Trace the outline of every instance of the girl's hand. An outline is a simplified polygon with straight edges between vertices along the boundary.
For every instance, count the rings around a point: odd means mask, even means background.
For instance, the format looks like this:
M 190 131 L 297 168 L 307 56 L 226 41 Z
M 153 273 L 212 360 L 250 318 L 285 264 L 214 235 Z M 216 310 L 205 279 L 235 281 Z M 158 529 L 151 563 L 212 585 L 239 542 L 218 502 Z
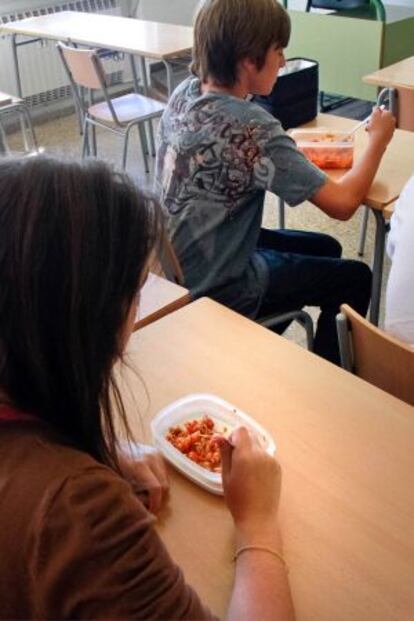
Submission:
M 276 523 L 281 484 L 281 473 L 279 463 L 266 452 L 260 444 L 257 437 L 244 427 L 240 427 L 233 432 L 228 441 L 223 438 L 218 439 L 221 452 L 223 484 L 225 499 L 236 525 L 253 533 L 257 530 L 259 534 L 264 525 L 270 523 L 274 529 Z
M 168 495 L 169 487 L 168 477 L 164 461 L 160 453 L 155 449 L 147 445 L 123 443 L 119 452 L 119 461 L 122 473 L 126 479 L 130 482 L 136 492 L 141 498 L 149 510 L 154 514 L 158 513 L 165 499 Z

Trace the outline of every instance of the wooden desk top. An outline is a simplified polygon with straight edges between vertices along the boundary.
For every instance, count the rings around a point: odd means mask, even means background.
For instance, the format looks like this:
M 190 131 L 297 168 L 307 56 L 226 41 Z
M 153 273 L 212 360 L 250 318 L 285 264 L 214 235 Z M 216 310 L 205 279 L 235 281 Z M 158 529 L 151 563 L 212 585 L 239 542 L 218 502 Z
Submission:
M 180 308 L 191 301 L 189 291 L 185 288 L 155 274 L 150 273 L 145 284 L 141 290 L 140 295 L 140 300 L 135 323 L 134 330 L 139 329 L 148 324 Z
M 363 203 L 373 208 L 382 210 L 387 205 L 396 200 L 405 185 L 412 175 L 414 170 L 414 132 L 396 129 L 393 138 L 386 151 L 374 181 Z M 327 114 L 319 114 L 316 119 L 302 127 L 325 127 L 346 130 L 351 129 L 359 122 L 354 120 Z M 355 156 L 357 159 L 367 142 L 367 135 L 363 127 L 355 134 Z M 339 178 L 347 171 L 333 170 L 326 172 L 333 178 Z
M 384 208 L 383 213 L 384 219 L 388 221 L 392 216 L 394 212 L 395 207 L 395 203 L 393 203 Z
M 363 77 L 363 82 L 374 85 L 384 87 L 392 87 L 396 88 L 401 87 L 412 90 L 414 90 L 414 57 L 410 57 L 394 64 L 388 66 Z
M 129 402 L 130 421 L 139 437 L 153 415 L 171 401 L 191 392 L 214 392 L 256 418 L 274 437 L 283 471 L 283 484 L 280 519 L 298 621 L 412 621 L 414 606 L 412 579 L 414 572 L 414 415 L 413 408 L 250 321 L 207 299 L 201 299 L 135 333 L 131 340 L 128 359 L 137 369 L 139 376 L 122 375 L 134 394 L 134 403 Z M 232 523 L 221 499 L 205 492 L 177 473 L 172 472 L 170 510 L 160 519 L 159 530 L 174 558 L 183 568 L 189 581 L 217 614 L 224 615 L 232 583 Z M 148 391 L 146 399 L 143 383 Z
M 4 34 L 19 34 L 34 37 L 56 40 L 68 41 L 93 47 L 103 47 L 156 59 L 165 59 L 182 54 L 191 50 L 193 42 L 193 31 L 191 27 L 160 23 L 110 15 L 71 11 L 63 11 L 42 16 L 33 17 L 1 25 L 0 32 Z

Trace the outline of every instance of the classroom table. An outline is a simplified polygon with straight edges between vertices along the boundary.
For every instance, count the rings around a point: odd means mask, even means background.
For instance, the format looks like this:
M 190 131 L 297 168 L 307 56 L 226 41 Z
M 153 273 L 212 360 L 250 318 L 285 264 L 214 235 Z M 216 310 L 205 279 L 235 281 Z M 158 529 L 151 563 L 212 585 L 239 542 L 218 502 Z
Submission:
M 103 48 L 126 53 L 130 55 L 135 87 L 138 91 L 138 81 L 133 56 L 138 56 L 140 60 L 144 92 L 148 92 L 148 83 L 145 62 L 145 58 L 162 61 L 166 67 L 169 91 L 172 87 L 172 73 L 171 60 L 191 51 L 193 40 L 193 31 L 190 27 L 154 22 L 111 15 L 72 11 L 63 11 L 29 18 L 0 25 L 0 34 L 11 34 L 18 95 L 22 97 L 22 89 L 17 52 L 19 46 L 42 40 L 53 40 L 91 47 Z M 17 37 L 24 37 L 23 41 L 18 41 Z
M 372 268 L 373 273 L 372 296 L 370 310 L 370 320 L 378 326 L 380 304 L 385 240 L 387 228 L 383 213 L 384 208 L 398 198 L 403 188 L 414 172 L 414 133 L 408 131 L 397 129 L 385 153 L 374 181 L 362 203 L 370 208 L 375 218 L 376 225 L 374 255 Z M 302 126 L 303 128 L 320 127 L 335 128 L 339 130 L 350 130 L 358 121 L 327 114 L 320 114 L 312 121 Z M 357 160 L 367 143 L 368 137 L 363 127 L 362 128 L 356 132 L 355 141 L 355 157 Z M 347 171 L 339 170 L 326 170 L 327 174 L 334 179 L 338 179 Z
M 379 96 L 380 101 L 382 97 L 388 97 L 391 103 L 391 108 L 395 109 L 398 126 L 403 129 L 414 131 L 414 56 L 413 56 L 374 72 L 363 77 L 363 82 L 383 88 Z
M 134 331 L 143 327 L 151 323 L 191 302 L 191 297 L 189 291 L 184 287 L 168 280 L 154 273 L 149 273 L 148 277 L 140 292 L 140 297 L 136 320 L 134 327 Z
M 123 370 L 121 389 L 126 398 L 129 420 L 139 440 L 150 441 L 148 428 L 151 418 L 163 407 L 188 393 L 203 392 L 216 394 L 252 416 L 270 432 L 275 441 L 283 473 L 280 519 L 284 548 L 298 621 L 413 621 L 414 593 L 412 586 L 414 570 L 414 412 L 412 407 L 281 337 L 209 299 L 202 298 L 138 331 L 131 337 L 126 360 L 137 372 Z M 187 579 L 211 608 L 223 617 L 228 602 L 233 576 L 232 553 L 233 549 L 232 524 L 222 499 L 204 491 L 171 469 L 171 491 L 169 505 L 159 518 L 157 528 L 175 560 L 184 569 Z
M 394 213 L 395 207 L 395 203 L 391 204 L 384 208 L 383 212 L 384 218 L 387 221 L 389 221 Z

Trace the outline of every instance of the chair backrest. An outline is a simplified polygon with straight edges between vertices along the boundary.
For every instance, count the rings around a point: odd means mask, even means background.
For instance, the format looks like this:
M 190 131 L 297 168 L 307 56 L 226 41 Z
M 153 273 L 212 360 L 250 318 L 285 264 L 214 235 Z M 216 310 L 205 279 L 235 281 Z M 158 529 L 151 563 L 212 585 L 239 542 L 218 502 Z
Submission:
M 158 257 L 161 267 L 167 279 L 180 285 L 184 286 L 184 275 L 177 256 L 173 247 L 165 232 L 161 241 Z
M 105 73 L 96 51 L 92 49 L 80 49 L 75 47 L 71 47 L 59 42 L 57 47 L 62 57 L 65 66 L 76 84 L 89 89 L 101 89 L 103 85 L 106 86 Z
M 341 305 L 341 313 L 337 318 L 337 324 L 342 366 L 369 382 L 414 406 L 414 348 L 398 340 L 372 324 L 347 305 Z
M 105 72 L 97 50 L 93 49 L 80 49 L 75 47 L 71 47 L 59 42 L 57 48 L 71 83 L 73 94 L 80 109 L 85 113 L 88 111 L 83 97 L 79 93 L 78 87 L 82 87 L 92 91 L 97 89 L 101 90 L 112 116 L 114 121 L 118 124 L 119 122 L 108 92 Z
M 386 17 L 384 5 L 381 0 L 307 0 L 306 11 L 310 11 L 312 8 L 332 10 L 339 12 L 346 11 L 364 10 L 364 17 L 369 17 L 381 21 L 385 21 Z

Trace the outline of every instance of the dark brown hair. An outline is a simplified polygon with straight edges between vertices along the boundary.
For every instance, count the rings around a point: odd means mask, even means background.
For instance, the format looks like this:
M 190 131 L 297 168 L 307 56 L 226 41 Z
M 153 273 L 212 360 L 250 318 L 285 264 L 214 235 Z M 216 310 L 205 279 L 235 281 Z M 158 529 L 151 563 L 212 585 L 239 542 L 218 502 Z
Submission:
M 2 159 L 0 165 L 0 386 L 15 407 L 33 414 L 47 422 L 69 442 L 103 462 L 116 467 L 116 443 L 111 396 L 118 404 L 121 418 L 128 429 L 122 401 L 112 376 L 112 366 L 120 355 L 120 336 L 149 256 L 160 230 L 160 215 L 156 205 L 139 191 L 128 177 L 117 173 L 100 161 L 70 162 L 40 156 L 26 159 Z
M 238 63 L 245 58 L 253 60 L 259 70 L 263 67 L 267 52 L 273 44 L 285 49 L 289 41 L 290 33 L 290 19 L 286 10 L 275 0 L 204 0 L 200 5 L 195 18 L 194 35 L 193 60 L 190 70 L 204 82 L 209 78 L 219 85 L 230 87 L 236 84 Z

